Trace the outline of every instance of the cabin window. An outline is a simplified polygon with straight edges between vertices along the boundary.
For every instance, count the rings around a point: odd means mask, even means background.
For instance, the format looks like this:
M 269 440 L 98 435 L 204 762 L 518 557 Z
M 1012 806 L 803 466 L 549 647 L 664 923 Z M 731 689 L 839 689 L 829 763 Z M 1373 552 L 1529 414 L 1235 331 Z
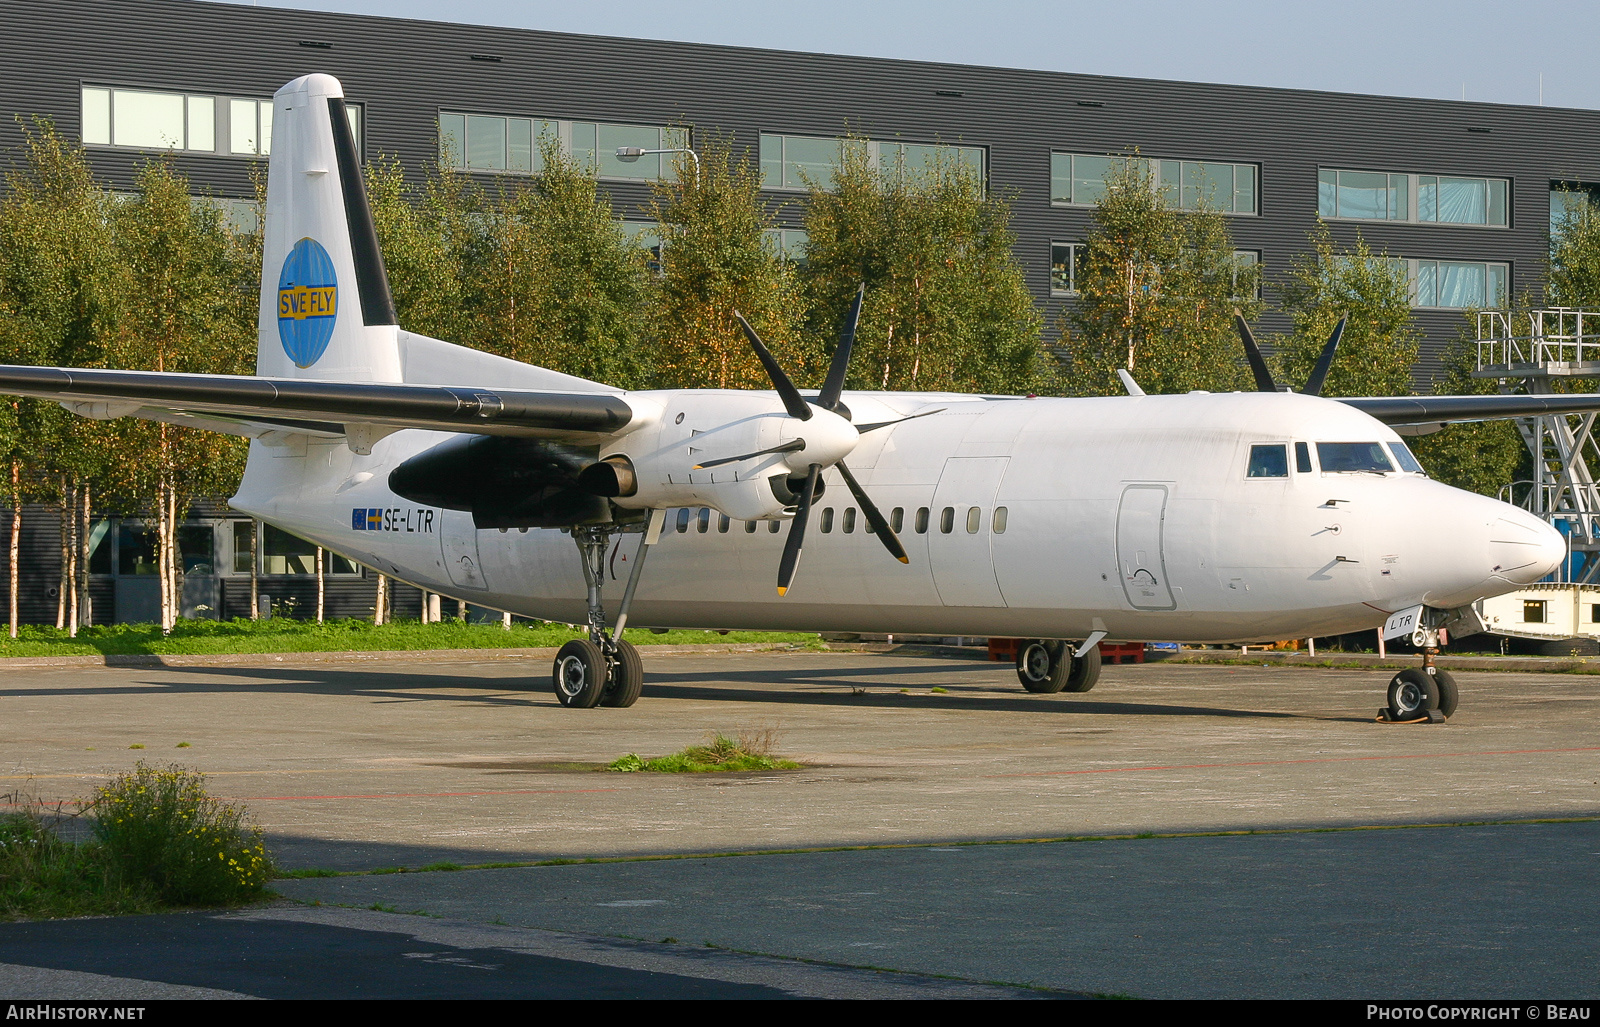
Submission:
M 706 533 L 709 529 L 711 510 L 708 508 L 700 508 L 698 514 L 698 522 L 697 529 L 699 533 Z
M 691 516 L 691 512 L 689 508 L 679 508 L 676 523 L 676 529 L 678 533 L 687 533 Z
M 917 510 L 915 524 L 915 531 L 919 534 L 927 533 L 929 529 L 929 516 L 930 512 L 929 508 L 924 507 Z
M 968 509 L 966 517 L 966 529 L 969 534 L 977 534 L 981 528 L 982 510 L 978 507 L 972 507 Z
M 1523 619 L 1525 623 L 1546 623 L 1547 601 L 1539 600 L 1524 600 L 1523 605 Z
M 1254 478 L 1283 478 L 1288 476 L 1287 447 L 1282 444 L 1258 444 L 1251 447 L 1247 476 Z
M 891 530 L 897 534 L 903 529 L 903 508 L 895 507 L 892 511 L 890 517 L 890 524 Z
M 1426 473 L 1420 463 L 1403 442 L 1389 442 L 1388 447 L 1402 471 L 1421 474 Z
M 725 514 L 719 515 L 718 526 L 718 533 L 728 533 L 730 526 L 730 518 Z
M 994 509 L 992 517 L 992 529 L 994 534 L 1001 534 L 1005 532 L 1007 523 L 1007 516 L 1008 512 L 1007 508 L 1002 506 Z
M 823 509 L 820 524 L 820 529 L 822 533 L 829 533 L 832 531 L 834 518 L 834 511 L 832 507 Z
M 1392 472 L 1394 468 L 1381 444 L 1374 442 L 1318 442 L 1317 447 L 1318 460 L 1323 472 Z
M 745 522 L 745 529 L 746 533 L 756 533 L 759 522 L 752 520 Z
M 842 531 L 847 534 L 854 532 L 856 521 L 856 508 L 846 508 L 843 515 Z
M 1305 442 L 1295 442 L 1296 467 L 1297 473 L 1311 473 L 1313 469 L 1309 445 Z
M 954 507 L 946 507 L 941 510 L 940 527 L 941 533 L 947 534 L 952 533 L 954 526 Z

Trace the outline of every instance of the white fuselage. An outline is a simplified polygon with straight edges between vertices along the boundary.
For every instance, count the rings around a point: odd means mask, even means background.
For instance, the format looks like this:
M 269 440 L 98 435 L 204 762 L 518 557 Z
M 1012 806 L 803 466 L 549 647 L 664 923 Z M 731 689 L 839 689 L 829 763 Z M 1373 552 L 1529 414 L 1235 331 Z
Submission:
M 858 426 L 942 406 L 944 411 L 862 435 L 847 463 L 878 506 L 894 519 L 911 562 L 902 566 L 870 532 L 834 469 L 826 472 L 793 588 L 780 599 L 773 584 L 787 524 L 728 519 L 713 508 L 718 484 L 778 474 L 780 455 L 706 472 L 692 471 L 695 462 L 749 450 L 719 439 L 718 396 L 749 406 L 751 393 L 634 393 L 665 411 L 651 443 L 666 457 L 651 495 L 688 487 L 649 558 L 630 617 L 633 625 L 1082 639 L 1099 630 L 1111 639 L 1233 642 L 1336 634 L 1380 626 L 1389 612 L 1421 604 L 1450 609 L 1536 581 L 1556 568 L 1565 551 L 1559 534 L 1524 511 L 1408 473 L 1290 471 L 1279 477 L 1247 477 L 1252 444 L 1399 441 L 1392 429 L 1339 402 L 1289 394 L 1248 393 L 1106 398 L 1001 400 L 908 394 L 847 393 L 844 398 Z M 296 438 L 280 449 L 254 442 L 236 507 L 387 574 L 480 605 L 538 618 L 583 622 L 585 595 L 576 545 L 562 530 L 475 530 L 469 513 L 417 506 L 393 495 L 386 482 L 395 465 L 449 436 L 410 429 L 382 438 L 365 457 L 338 440 Z M 607 554 L 607 601 L 618 602 L 641 536 L 622 533 Z M 673 422 L 674 409 L 695 411 L 687 422 Z M 765 417 L 784 417 L 774 398 Z

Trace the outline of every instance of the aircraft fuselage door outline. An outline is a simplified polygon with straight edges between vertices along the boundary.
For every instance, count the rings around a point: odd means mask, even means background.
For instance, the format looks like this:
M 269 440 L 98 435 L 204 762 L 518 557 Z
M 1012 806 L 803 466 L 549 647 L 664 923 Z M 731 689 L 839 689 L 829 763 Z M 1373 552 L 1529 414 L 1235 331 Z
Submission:
M 1118 509 L 1116 539 L 1119 572 L 1125 596 L 1132 607 L 1141 610 L 1174 610 L 1176 605 L 1166 572 L 1164 554 L 1164 532 L 1168 486 L 1157 484 L 1131 484 L 1125 486 Z
M 1006 607 L 995 573 L 991 539 L 994 500 L 1010 459 L 1003 457 L 947 457 L 933 497 L 927 541 L 930 567 L 941 603 L 948 607 Z M 947 507 L 954 509 L 951 531 L 943 532 L 942 513 Z M 969 531 L 968 518 L 975 507 L 978 512 L 978 531 Z
M 478 535 L 471 512 L 445 509 L 440 511 L 441 525 L 440 534 L 442 558 L 451 581 L 458 586 L 483 591 L 488 587 L 483 573 L 478 545 Z

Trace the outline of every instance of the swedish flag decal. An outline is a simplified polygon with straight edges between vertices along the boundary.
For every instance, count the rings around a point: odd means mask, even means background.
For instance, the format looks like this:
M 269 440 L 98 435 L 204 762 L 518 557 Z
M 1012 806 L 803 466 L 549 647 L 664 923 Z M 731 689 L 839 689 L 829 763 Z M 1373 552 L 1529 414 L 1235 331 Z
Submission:
M 337 315 L 338 288 L 335 271 L 329 254 L 316 240 L 306 237 L 297 242 L 284 262 L 278 284 L 278 323 L 281 345 L 297 367 L 308 368 L 323 355 L 331 339 Z

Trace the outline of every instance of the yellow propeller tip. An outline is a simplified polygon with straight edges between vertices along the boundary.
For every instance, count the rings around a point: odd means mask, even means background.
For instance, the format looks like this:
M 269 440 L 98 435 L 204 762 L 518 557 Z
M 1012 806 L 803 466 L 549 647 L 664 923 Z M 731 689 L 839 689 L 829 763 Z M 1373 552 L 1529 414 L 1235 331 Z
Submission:
M 780 585 L 777 589 L 778 595 L 781 597 L 786 594 L 787 588 Z
M 695 465 L 690 469 L 696 470 L 703 469 L 703 465 Z
M 909 558 L 906 556 L 902 556 L 897 559 L 903 564 L 909 564 Z

